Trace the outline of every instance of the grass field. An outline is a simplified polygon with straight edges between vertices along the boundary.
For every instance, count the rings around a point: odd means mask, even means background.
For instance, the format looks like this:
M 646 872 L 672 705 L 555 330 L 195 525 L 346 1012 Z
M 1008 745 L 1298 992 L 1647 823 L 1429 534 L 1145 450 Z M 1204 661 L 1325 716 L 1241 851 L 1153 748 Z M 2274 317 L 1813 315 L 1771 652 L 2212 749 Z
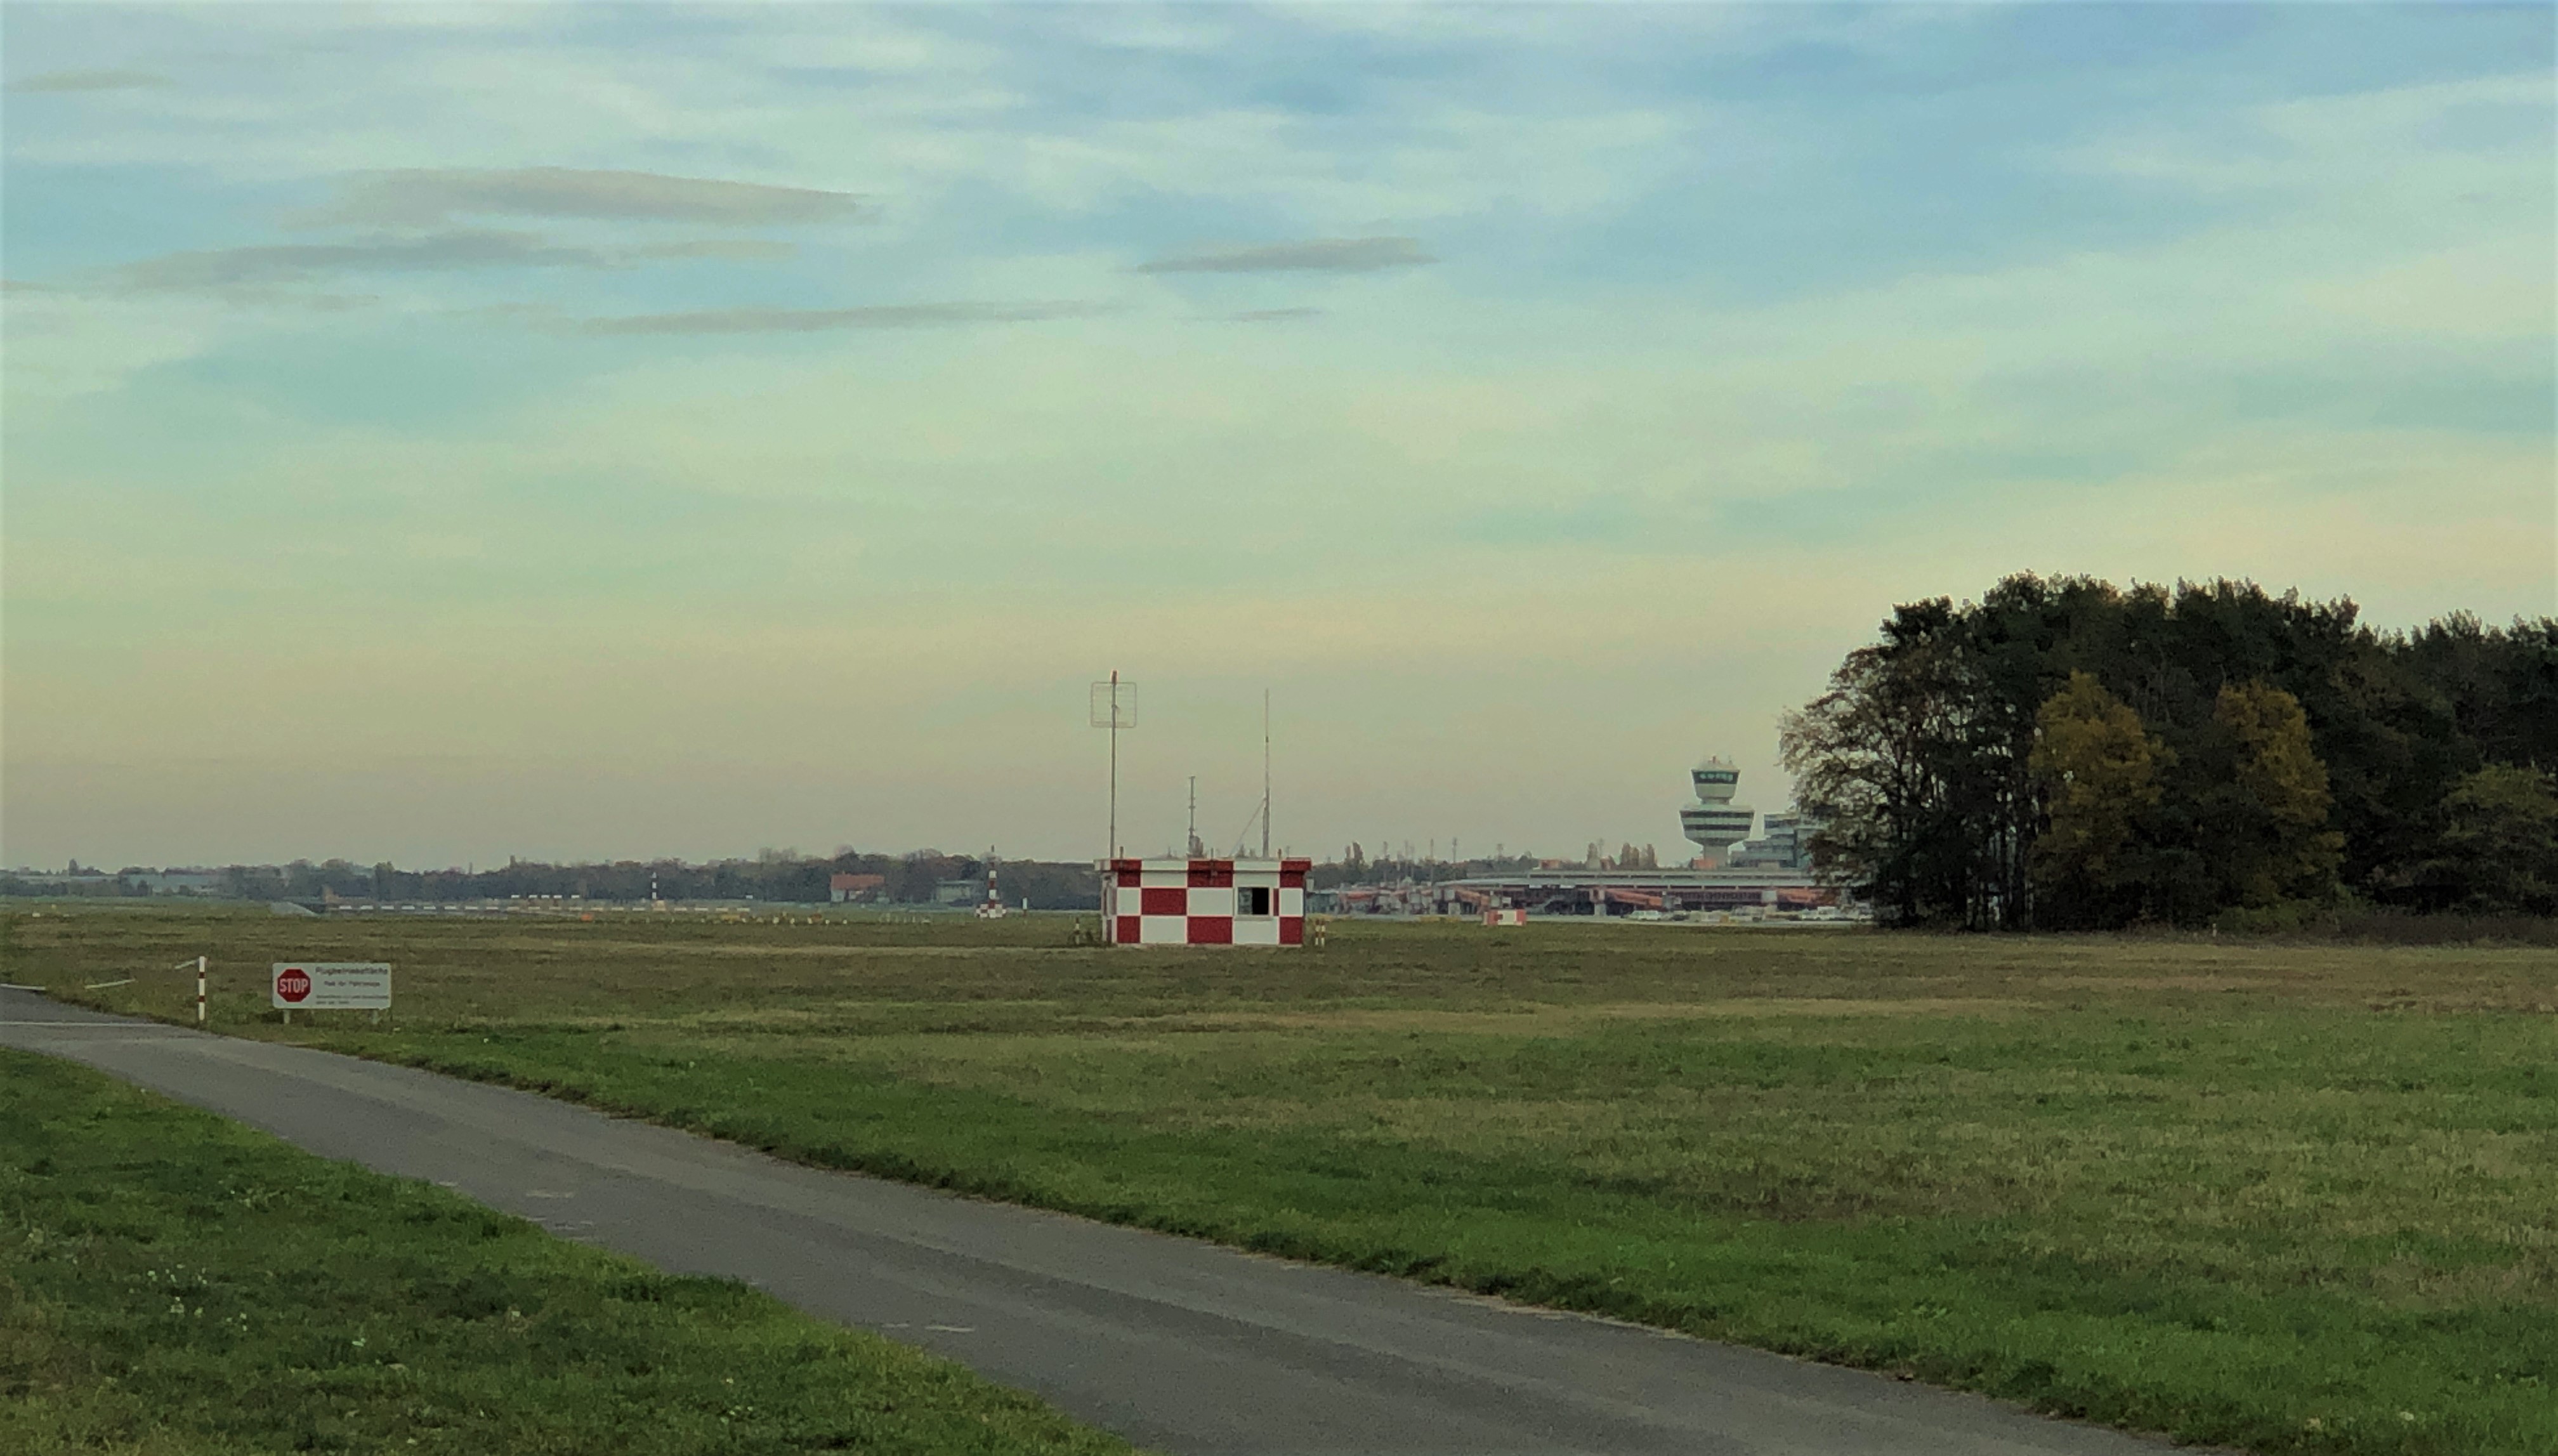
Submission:
M 0 1051 L 0 1451 L 180 1456 L 261 1452 L 640 1453 L 795 1453 L 846 1449 L 918 1453 L 1104 1453 L 1128 1448 L 949 1364 L 800 1315 L 740 1284 L 660 1275 L 636 1262 L 569 1243 L 436 1188 L 337 1164 L 64 1063 Z
M 514 1083 L 737 1139 L 786 1155 L 1585 1309 L 2008 1395 L 2047 1409 L 2266 1451 L 2522 1453 L 2558 1452 L 2558 957 L 2545 948 L 2294 946 L 2186 941 L 1955 938 L 1677 927 L 1343 925 L 1322 952 L 1069 949 L 1065 921 L 712 925 L 643 918 L 434 923 L 78 912 L 16 923 L 5 978 L 65 987 L 136 974 L 90 1003 L 163 1016 L 192 1015 L 192 979 L 162 968 L 201 950 L 216 963 L 215 1025 Z M 278 1027 L 263 1005 L 266 961 L 330 957 L 397 963 L 398 1023 Z

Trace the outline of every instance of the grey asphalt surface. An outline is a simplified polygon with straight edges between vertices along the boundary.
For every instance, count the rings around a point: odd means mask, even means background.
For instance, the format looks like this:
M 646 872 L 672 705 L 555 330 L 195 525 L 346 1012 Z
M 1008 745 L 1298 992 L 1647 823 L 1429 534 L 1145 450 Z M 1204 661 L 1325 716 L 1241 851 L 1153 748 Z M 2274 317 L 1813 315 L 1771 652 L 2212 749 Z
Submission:
M 325 1053 L 218 1036 L 68 1008 L 22 991 L 0 990 L 0 1044 L 67 1058 L 270 1132 L 315 1153 L 444 1185 L 572 1238 L 635 1255 L 671 1270 L 742 1278 L 808 1312 L 934 1351 L 1150 1448 L 1199 1456 L 1292 1453 L 1693 1453 L 1697 1456 L 2119 1456 L 2166 1450 L 2163 1444 L 2033 1415 L 1980 1398 L 1590 1318 L 1243 1253 L 1214 1245 L 783 1163 L 748 1150 L 524 1093 Z

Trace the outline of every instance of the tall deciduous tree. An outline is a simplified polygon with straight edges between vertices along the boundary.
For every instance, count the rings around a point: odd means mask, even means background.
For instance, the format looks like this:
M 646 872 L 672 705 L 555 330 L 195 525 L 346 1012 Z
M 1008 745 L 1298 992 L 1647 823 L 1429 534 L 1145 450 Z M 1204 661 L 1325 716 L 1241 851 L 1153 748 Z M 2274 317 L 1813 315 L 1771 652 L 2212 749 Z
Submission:
M 2320 900 L 2335 893 L 2345 836 L 2328 825 L 2333 801 L 2327 769 L 2314 750 L 2307 718 L 2298 699 L 2284 690 L 2254 680 L 2222 687 L 2215 700 L 2206 784 L 2201 789 L 2202 859 L 2213 869 L 2219 903 L 2262 908 L 2288 900 Z
M 1885 628 L 1887 642 L 1851 654 L 1832 678 L 1830 690 L 1780 723 L 1780 757 L 1796 781 L 1796 799 L 1825 821 L 1812 838 L 1816 862 L 1873 898 L 1884 918 L 1899 923 L 1984 924 L 1980 841 L 1964 824 L 1971 756 L 1969 739 L 1976 698 L 1967 661 L 1953 636 L 1953 605 L 1941 599 L 1900 608 Z
M 2169 754 L 2131 709 L 2086 671 L 2072 671 L 2066 686 L 2045 701 L 2037 716 L 2037 739 L 2028 765 L 2045 808 L 2046 821 L 2031 853 L 2038 922 L 2085 928 L 2120 925 L 2140 915 L 2149 867 L 2144 840 L 2162 797 L 2159 769 Z
M 2433 855 L 2417 867 L 2413 880 L 2430 891 L 2436 907 L 2482 913 L 2558 914 L 2558 792 L 2545 772 L 2513 765 L 2489 765 L 2464 777 L 2443 802 Z

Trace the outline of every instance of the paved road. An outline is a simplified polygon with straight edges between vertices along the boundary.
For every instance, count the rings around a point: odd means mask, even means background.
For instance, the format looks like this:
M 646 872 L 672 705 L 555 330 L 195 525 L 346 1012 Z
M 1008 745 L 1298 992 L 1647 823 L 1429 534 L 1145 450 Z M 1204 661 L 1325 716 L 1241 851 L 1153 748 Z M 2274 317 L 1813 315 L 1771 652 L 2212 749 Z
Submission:
M 67 1057 L 279 1135 L 319 1154 L 440 1183 L 567 1237 L 636 1255 L 669 1269 L 743 1278 L 811 1313 L 930 1349 L 1147 1446 L 1174 1453 L 1691 1453 L 1695 1456 L 2155 1456 L 2162 1446 L 2101 1430 L 2041 1419 L 1986 1400 L 1584 1317 L 1528 1309 L 1387 1279 L 1249 1255 L 1213 1245 L 790 1165 L 736 1147 L 523 1093 L 303 1049 L 227 1038 L 66 1008 L 22 992 L 0 990 L 0 1044 Z

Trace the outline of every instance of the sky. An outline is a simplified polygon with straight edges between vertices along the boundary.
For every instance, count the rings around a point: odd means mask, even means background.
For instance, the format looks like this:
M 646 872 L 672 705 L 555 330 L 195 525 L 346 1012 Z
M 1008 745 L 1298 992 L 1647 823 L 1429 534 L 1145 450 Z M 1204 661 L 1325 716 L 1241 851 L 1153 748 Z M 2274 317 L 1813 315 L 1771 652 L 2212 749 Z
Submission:
M 1267 692 L 1276 843 L 1577 855 L 1592 839 L 1676 850 L 1688 767 L 1721 753 L 1763 812 L 1784 806 L 1776 727 L 1900 601 L 1975 595 L 2016 570 L 2152 581 L 2230 576 L 2356 602 L 2377 626 L 2558 611 L 2558 145 L 2551 6 L 1123 6 L 76 5 L 8 4 L 0 35 L 0 863 L 165 864 L 336 857 L 410 865 L 923 847 L 1088 859 L 1106 839 L 1108 735 L 1088 726 L 1088 683 L 1115 670 L 1138 685 L 1138 725 L 1119 737 L 1121 841 L 1137 852 L 1178 843 L 1195 775 L 1203 838 L 1231 848 L 1256 810 Z

